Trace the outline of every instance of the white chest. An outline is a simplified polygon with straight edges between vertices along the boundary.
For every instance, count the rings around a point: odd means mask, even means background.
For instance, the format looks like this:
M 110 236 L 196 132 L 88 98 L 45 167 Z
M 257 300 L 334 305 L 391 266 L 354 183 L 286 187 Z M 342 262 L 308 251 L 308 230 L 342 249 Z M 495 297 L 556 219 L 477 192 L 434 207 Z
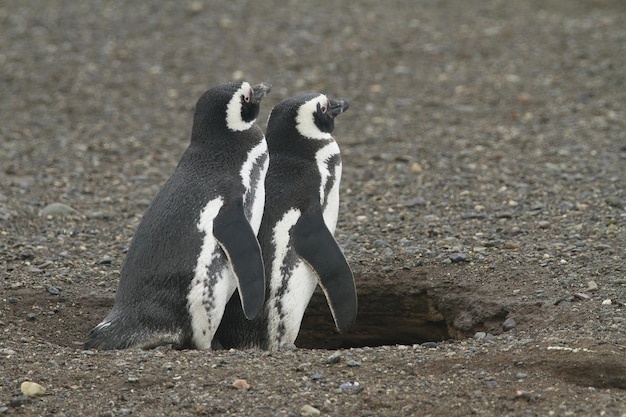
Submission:
M 197 226 L 198 230 L 203 233 L 203 242 L 194 272 L 194 275 L 187 298 L 187 305 L 191 320 L 194 343 L 199 349 L 206 349 L 210 348 L 213 336 L 219 324 L 226 302 L 234 291 L 236 284 L 232 278 L 227 259 L 221 249 L 213 234 L 213 223 L 223 204 L 223 199 L 219 197 L 208 202 L 202 211 Z
M 319 191 L 320 197 L 320 202 L 323 208 L 324 220 L 329 230 L 333 233 L 335 229 L 338 215 L 339 201 L 339 184 L 341 179 L 342 169 L 340 155 L 340 151 L 337 144 L 334 140 L 316 152 L 315 158 L 320 176 L 320 187 Z
M 241 179 L 245 190 L 244 197 L 244 208 L 248 219 L 255 234 L 258 233 L 263 213 L 265 200 L 265 190 L 264 181 L 268 169 L 269 163 L 267 144 L 264 139 L 253 148 L 249 152 L 246 159 L 242 165 L 240 172 Z

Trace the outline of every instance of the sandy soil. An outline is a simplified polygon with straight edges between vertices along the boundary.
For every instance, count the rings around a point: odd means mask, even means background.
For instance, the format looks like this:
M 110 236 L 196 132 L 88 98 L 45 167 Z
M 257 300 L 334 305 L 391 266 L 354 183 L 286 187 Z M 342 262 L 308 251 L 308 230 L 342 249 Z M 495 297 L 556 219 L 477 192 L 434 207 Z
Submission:
M 27 416 L 203 415 L 456 416 L 626 416 L 626 334 L 624 330 L 626 219 L 626 7 L 621 0 L 596 0 L 503 2 L 470 0 L 363 2 L 242 1 L 188 2 L 76 2 L 57 0 L 0 3 L 0 115 L 0 414 Z M 209 86 L 240 78 L 273 83 L 273 93 L 265 99 L 259 123 L 263 126 L 273 104 L 298 92 L 318 91 L 350 99 L 351 109 L 337 120 L 335 136 L 343 151 L 344 173 L 337 237 L 355 273 L 359 294 L 359 317 L 352 333 L 337 335 L 322 295 L 316 294 L 309 307 L 294 351 L 179 351 L 165 348 L 108 352 L 82 350 L 86 334 L 111 308 L 125 249 L 144 210 L 171 173 L 188 142 L 194 102 Z M 45 395 L 26 397 L 19 387 L 28 380 L 45 387 Z M 61 202 L 75 211 L 46 214 L 45 207 Z

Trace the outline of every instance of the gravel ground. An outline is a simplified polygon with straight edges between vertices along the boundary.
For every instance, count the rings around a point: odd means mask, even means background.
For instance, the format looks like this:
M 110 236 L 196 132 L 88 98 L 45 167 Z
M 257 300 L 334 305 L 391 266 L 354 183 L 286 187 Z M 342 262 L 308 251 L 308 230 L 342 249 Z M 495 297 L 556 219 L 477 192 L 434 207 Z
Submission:
M 187 2 L 29 1 L 0 2 L 0 138 L 0 414 L 27 416 L 129 415 L 354 416 L 443 415 L 528 416 L 626 416 L 626 334 L 624 330 L 626 217 L 626 6 L 622 0 L 525 1 L 469 0 L 363 2 L 241 1 Z M 302 91 L 319 91 L 351 100 L 351 109 L 337 121 L 335 135 L 342 149 L 345 168 L 337 236 L 355 273 L 361 306 L 353 333 L 337 336 L 321 295 L 314 296 L 295 349 L 282 351 L 178 351 L 166 348 L 107 352 L 82 350 L 86 334 L 111 308 L 125 249 L 144 210 L 173 170 L 189 139 L 193 106 L 202 92 L 215 84 L 240 78 L 273 83 L 273 92 L 262 101 L 261 126 L 274 103 Z M 33 381 L 47 389 L 44 395 L 24 396 L 22 382 Z

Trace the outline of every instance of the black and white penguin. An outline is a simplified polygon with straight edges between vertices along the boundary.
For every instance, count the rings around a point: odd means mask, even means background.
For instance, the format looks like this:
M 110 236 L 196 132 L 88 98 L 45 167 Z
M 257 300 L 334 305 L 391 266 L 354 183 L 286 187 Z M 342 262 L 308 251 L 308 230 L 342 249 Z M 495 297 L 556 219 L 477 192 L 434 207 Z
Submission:
M 89 334 L 85 348 L 118 349 L 136 347 L 148 348 L 168 344 L 178 348 L 209 349 L 227 303 L 236 289 L 246 318 L 254 318 L 261 312 L 265 293 L 264 268 L 259 245 L 256 236 L 261 223 L 265 197 L 264 180 L 268 165 L 267 143 L 261 129 L 255 124 L 261 99 L 271 90 L 269 84 L 260 84 L 253 87 L 247 82 L 221 84 L 205 92 L 196 104 L 190 143 L 173 174 L 159 192 L 141 219 L 128 251 L 112 311 Z
M 346 332 L 355 321 L 357 312 L 357 296 L 352 272 L 341 250 L 333 236 L 337 220 L 339 204 L 339 186 L 342 168 L 340 150 L 332 135 L 335 117 L 348 109 L 348 102 L 340 99 L 328 99 L 325 95 L 316 93 L 297 96 L 279 103 L 271 112 L 266 133 L 270 158 L 269 169 L 265 179 L 266 205 L 258 237 L 264 258 L 267 287 L 264 312 L 253 320 L 246 320 L 239 304 L 230 300 L 215 338 L 225 348 L 258 348 L 275 350 L 296 340 L 305 310 L 317 285 L 323 289 L 339 332 Z

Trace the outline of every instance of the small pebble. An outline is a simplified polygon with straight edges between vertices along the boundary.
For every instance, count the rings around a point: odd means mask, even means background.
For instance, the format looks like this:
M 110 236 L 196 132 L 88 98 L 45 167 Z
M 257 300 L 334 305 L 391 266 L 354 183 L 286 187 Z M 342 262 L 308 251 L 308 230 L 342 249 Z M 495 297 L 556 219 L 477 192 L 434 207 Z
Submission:
M 99 260 L 96 262 L 96 265 L 108 265 L 112 264 L 112 259 L 108 258 L 104 258 Z
M 300 411 L 302 415 L 309 416 L 318 416 L 322 413 L 318 409 L 309 405 L 303 405 Z
M 529 339 L 523 339 L 516 342 L 516 345 L 523 346 L 525 346 L 532 343 L 535 343 L 536 340 L 532 338 L 527 338 Z
M 538 224 L 539 228 L 544 229 L 546 229 L 550 228 L 551 224 L 551 222 L 547 221 L 539 221 Z
M 467 257 L 468 256 L 464 253 L 454 253 L 449 255 L 449 259 L 453 262 L 462 262 L 466 261 Z
M 415 197 L 404 202 L 404 206 L 407 207 L 425 206 L 427 205 L 427 201 L 422 197 Z
M 497 387 L 498 385 L 497 381 L 493 380 L 488 380 L 483 384 L 488 387 Z
M 606 198 L 605 201 L 609 206 L 618 209 L 623 209 L 626 205 L 620 198 L 611 196 Z
M 588 282 L 586 291 L 591 292 L 597 291 L 599 288 L 598 284 L 594 281 L 593 280 Z
M 303 372 L 308 371 L 311 366 L 311 363 L 302 363 L 297 366 L 296 371 L 301 372 Z
M 602 305 L 610 305 L 612 304 L 612 300 L 610 299 L 606 299 L 602 301 Z
M 526 400 L 531 401 L 535 400 L 537 396 L 531 392 L 528 391 L 518 390 L 516 392 L 515 398 L 525 399 Z
M 392 262 L 394 258 L 393 251 L 391 248 L 387 247 L 382 251 L 381 260 L 386 263 L 388 263 Z
M 477 340 L 481 340 L 485 339 L 486 335 L 486 333 L 484 332 L 476 332 L 473 338 Z
M 309 378 L 313 381 L 318 381 L 322 379 L 323 379 L 323 374 L 318 372 L 314 372 L 309 375 Z
M 347 382 L 340 385 L 339 388 L 341 391 L 353 394 L 353 393 L 357 393 L 362 391 L 364 387 L 359 384 L 358 382 L 354 381 L 349 381 L 351 382 Z
M 437 348 L 437 342 L 432 341 L 428 341 L 421 344 L 422 347 L 429 348 Z
M 237 379 L 233 382 L 232 386 L 237 389 L 246 390 L 250 389 L 250 385 L 248 384 L 246 380 L 242 379 Z
M 204 8 L 203 2 L 199 1 L 192 1 L 188 6 L 188 11 L 195 14 L 198 13 L 200 13 Z
M 576 293 L 575 292 L 574 297 L 579 300 L 586 301 L 590 300 L 591 298 L 590 296 L 584 293 Z
M 45 261 L 37 265 L 38 268 L 43 269 L 44 269 L 54 264 L 52 263 L 54 262 L 47 260 L 49 261 Z
M 0 355 L 5 356 L 11 356 L 16 354 L 16 351 L 12 350 L 14 349 L 6 348 L 0 348 Z
M 353 360 L 350 360 L 345 364 L 349 367 L 357 367 L 361 366 L 361 363 L 357 361 Z
M 28 396 L 35 396 L 44 395 L 46 391 L 44 387 L 37 383 L 29 381 L 25 381 L 21 383 L 20 389 L 23 395 Z
M 57 288 L 53 286 L 47 286 L 46 289 L 49 294 L 54 295 L 58 295 L 60 294 L 60 290 Z
M 27 314 L 27 319 L 30 321 L 34 321 L 36 319 L 37 315 L 38 314 L 34 313 L 31 312 Z
M 566 295 L 558 299 L 554 302 L 554 305 L 558 305 L 563 302 L 570 302 L 574 301 L 574 297 L 570 295 Z
M 133 410 L 129 408 L 122 408 L 118 410 L 118 414 L 123 415 L 129 415 L 133 413 Z
M 527 378 L 527 374 L 520 372 L 519 372 L 515 374 L 515 378 L 518 379 L 523 379 Z
M 138 377 L 134 375 L 129 375 L 127 379 L 127 382 L 131 383 L 135 383 L 139 381 L 139 379 Z
M 335 364 L 339 362 L 340 362 L 342 354 L 340 353 L 342 352 L 335 352 L 329 356 L 326 360 L 326 363 L 329 364 Z
M 78 213 L 77 210 L 65 204 L 61 203 L 51 203 L 43 208 L 40 214 L 44 217 L 62 217 L 67 216 Z
M 517 325 L 516 320 L 513 318 L 508 318 L 503 322 L 502 327 L 504 331 L 508 331 L 516 327 Z

